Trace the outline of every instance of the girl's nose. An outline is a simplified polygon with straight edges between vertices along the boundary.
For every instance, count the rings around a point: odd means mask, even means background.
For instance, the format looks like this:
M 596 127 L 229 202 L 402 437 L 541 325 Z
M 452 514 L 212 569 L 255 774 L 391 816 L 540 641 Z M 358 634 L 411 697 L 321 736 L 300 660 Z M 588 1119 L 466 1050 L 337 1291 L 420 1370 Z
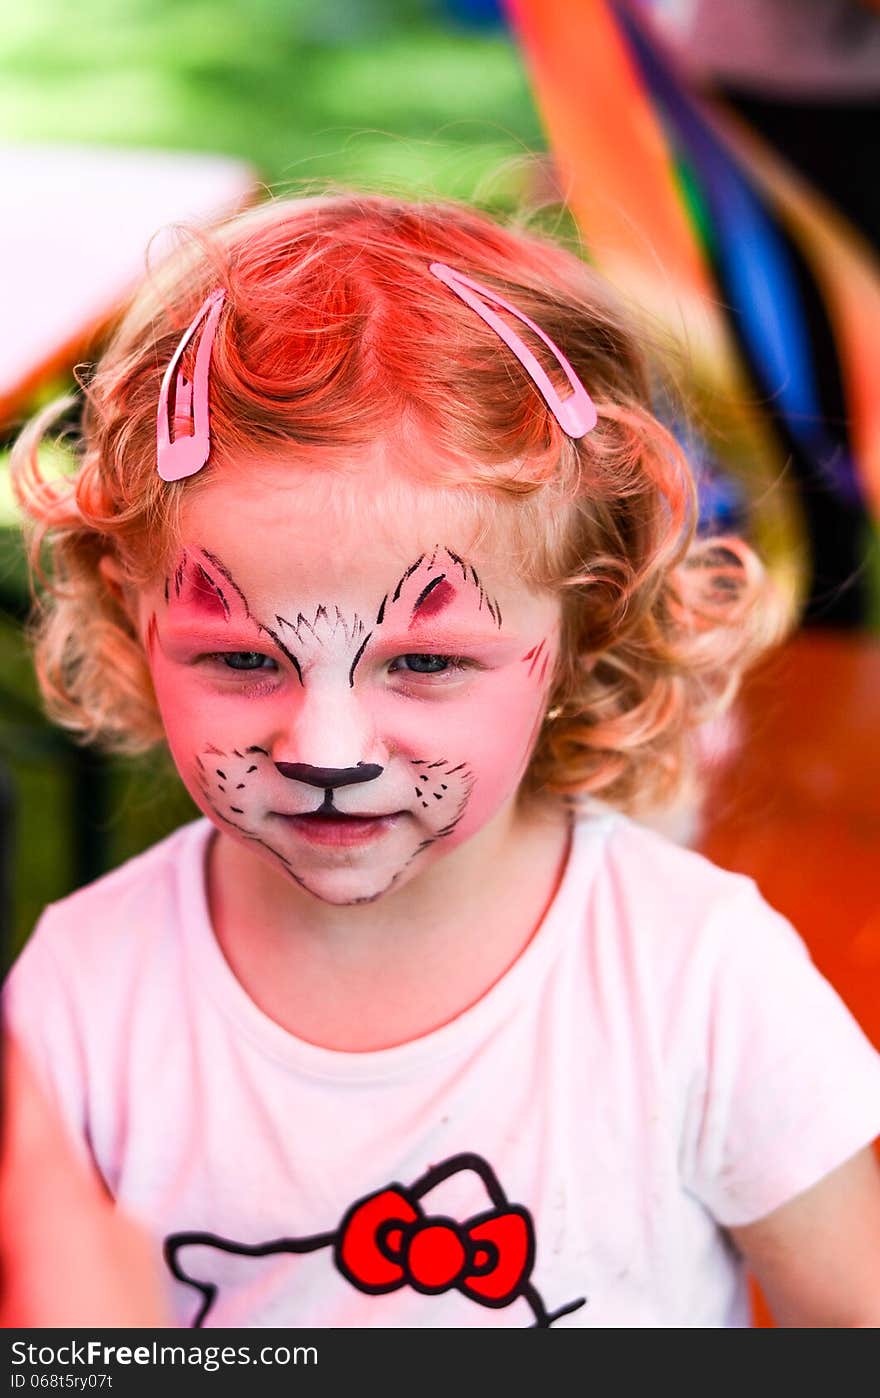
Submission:
M 283 777 L 325 790 L 374 780 L 383 773 L 386 753 L 378 747 L 374 721 L 364 695 L 352 690 L 345 675 L 343 682 L 306 683 L 296 696 L 287 712 L 287 721 L 271 746 L 271 757 L 278 771 Z

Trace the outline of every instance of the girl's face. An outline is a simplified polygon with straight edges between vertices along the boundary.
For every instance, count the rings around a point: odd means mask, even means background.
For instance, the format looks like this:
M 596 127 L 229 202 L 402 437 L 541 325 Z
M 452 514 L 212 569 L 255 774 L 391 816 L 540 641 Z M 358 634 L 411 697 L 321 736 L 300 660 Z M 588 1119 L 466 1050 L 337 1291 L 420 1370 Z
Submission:
M 170 747 L 178 770 L 195 803 L 223 833 L 244 844 L 310 894 L 332 905 L 370 902 L 405 883 L 482 830 L 514 800 L 545 713 L 559 645 L 560 602 L 507 575 L 503 544 L 472 546 L 451 492 L 428 486 L 408 487 L 405 507 L 382 469 L 378 445 L 374 472 L 306 475 L 276 461 L 235 476 L 220 473 L 185 502 L 182 548 L 169 575 L 139 599 L 139 622 Z

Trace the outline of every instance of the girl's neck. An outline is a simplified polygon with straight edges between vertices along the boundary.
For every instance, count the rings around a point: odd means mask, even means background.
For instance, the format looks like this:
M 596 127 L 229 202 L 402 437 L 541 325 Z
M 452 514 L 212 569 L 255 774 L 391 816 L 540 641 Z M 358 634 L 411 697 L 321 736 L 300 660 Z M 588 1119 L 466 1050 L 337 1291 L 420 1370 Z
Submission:
M 568 855 L 570 823 L 562 804 L 553 800 L 520 808 L 512 804 L 478 834 L 398 890 L 370 904 L 340 906 L 324 903 L 267 870 L 265 862 L 221 833 L 210 840 L 207 865 L 208 902 L 216 938 L 234 974 L 259 1008 L 293 1034 L 324 1047 L 357 1052 L 387 1047 L 421 1036 L 451 1019 L 481 997 L 518 957 L 541 923 L 559 885 Z

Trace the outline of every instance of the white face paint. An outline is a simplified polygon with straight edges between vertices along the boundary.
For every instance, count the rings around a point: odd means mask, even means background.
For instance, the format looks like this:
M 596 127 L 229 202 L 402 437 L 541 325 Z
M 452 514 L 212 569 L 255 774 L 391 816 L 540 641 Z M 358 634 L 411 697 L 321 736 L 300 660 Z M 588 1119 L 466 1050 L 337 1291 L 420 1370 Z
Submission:
M 370 477 L 337 478 L 335 495 L 321 475 L 306 477 L 278 462 L 252 477 L 219 474 L 186 504 L 183 547 L 171 576 L 141 598 L 140 619 L 159 707 L 177 769 L 199 808 L 229 837 L 243 842 L 309 893 L 333 905 L 373 901 L 479 833 L 515 796 L 543 718 L 558 648 L 559 602 L 505 576 L 504 551 L 472 550 L 447 493 L 426 485 L 413 492 L 406 519 L 384 514 L 382 489 Z

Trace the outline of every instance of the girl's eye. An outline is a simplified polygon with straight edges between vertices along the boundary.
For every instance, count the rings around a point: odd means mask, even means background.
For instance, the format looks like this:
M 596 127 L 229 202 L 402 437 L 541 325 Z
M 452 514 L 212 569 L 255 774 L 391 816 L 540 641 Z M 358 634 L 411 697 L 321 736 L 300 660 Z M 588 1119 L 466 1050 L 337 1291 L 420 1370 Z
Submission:
M 264 668 L 264 661 L 270 666 L 275 666 L 275 662 L 272 658 L 261 653 L 241 651 L 243 652 L 218 653 L 210 658 L 220 661 L 229 668 L 238 671 L 255 671 Z
M 391 672 L 402 669 L 406 672 L 417 674 L 435 674 L 464 669 L 464 663 L 460 658 L 442 655 L 414 653 L 397 657 L 392 664 Z

